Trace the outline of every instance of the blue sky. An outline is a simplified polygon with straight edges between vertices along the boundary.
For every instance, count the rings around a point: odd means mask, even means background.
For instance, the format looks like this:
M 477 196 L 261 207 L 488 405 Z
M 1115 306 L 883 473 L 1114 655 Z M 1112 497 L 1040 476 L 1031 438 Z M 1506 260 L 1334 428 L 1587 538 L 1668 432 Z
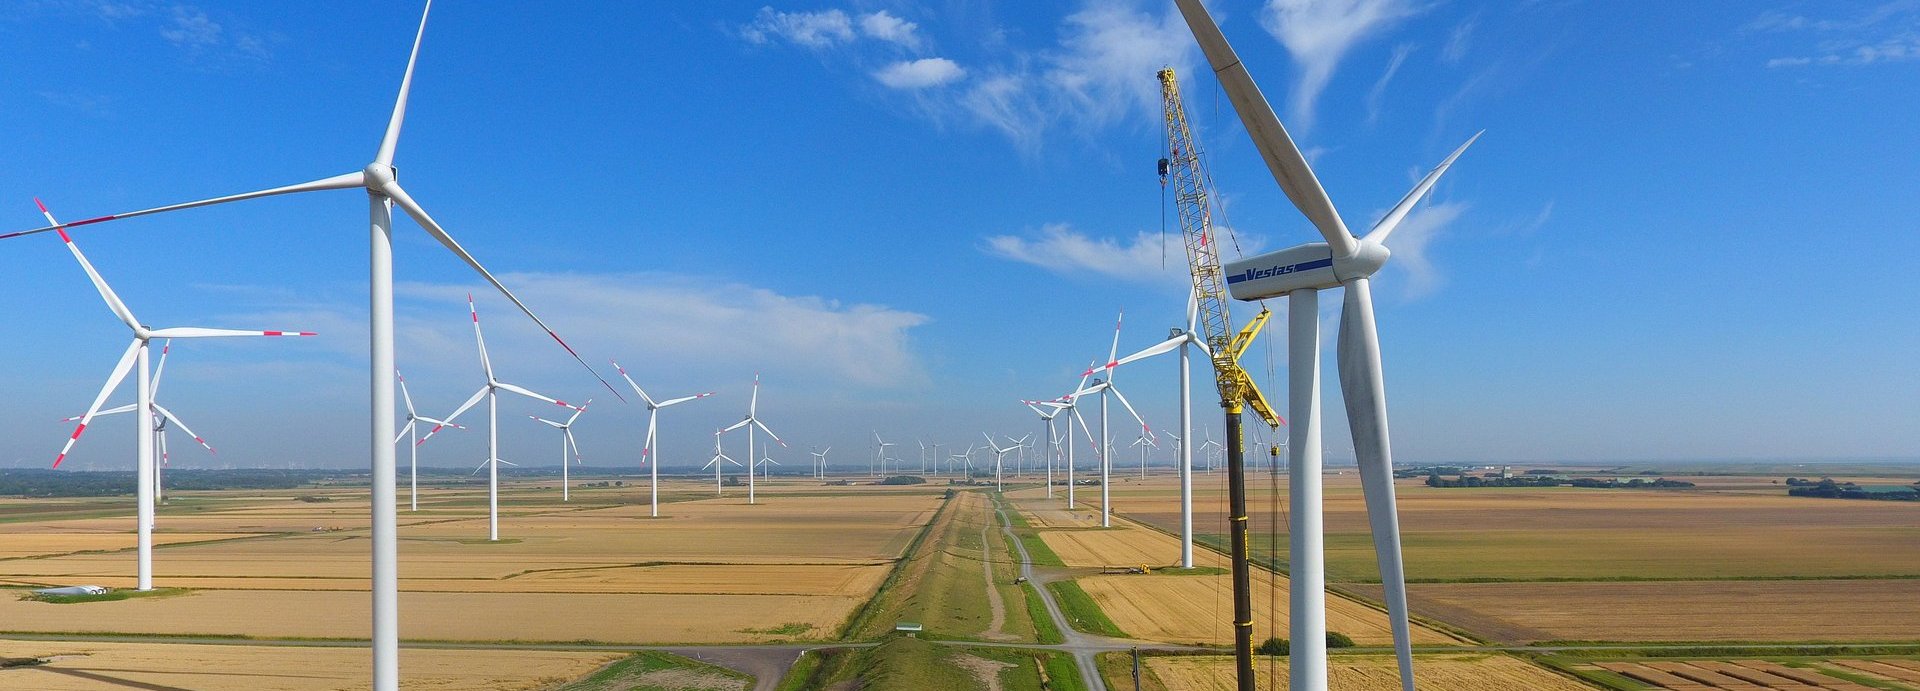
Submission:
M 1000 3 L 977 0 L 493 5 L 447 1 L 433 10 L 397 162 L 409 191 L 595 364 L 616 357 L 657 395 L 720 391 L 663 418 L 667 465 L 705 462 L 711 429 L 739 419 L 754 371 L 765 374 L 761 416 L 797 448 L 775 457 L 804 463 L 804 447 L 833 445 L 835 462 L 864 458 L 870 432 L 951 442 L 1039 428 L 1014 399 L 1062 394 L 1088 360 L 1103 356 L 1116 310 L 1127 310 L 1123 351 L 1149 346 L 1181 319 L 1183 266 L 1162 195 L 1152 168 L 1163 146 L 1154 70 L 1178 69 L 1229 220 L 1248 252 L 1316 239 L 1271 180 L 1168 1 Z M 1607 3 L 1215 0 L 1216 16 L 1352 225 L 1370 222 L 1461 140 L 1488 130 L 1390 244 L 1397 254 L 1376 287 L 1398 461 L 1916 458 L 1920 323 L 1912 93 L 1920 93 L 1920 3 L 1683 3 L 1625 8 Z M 418 15 L 411 3 L 279 3 L 46 0 L 0 8 L 0 130 L 9 136 L 0 182 L 0 227 L 39 226 L 33 196 L 72 219 L 357 171 L 378 144 Z M 365 464 L 365 207 L 355 191 L 249 202 L 85 228 L 75 237 L 143 321 L 156 325 L 315 329 L 316 339 L 178 343 L 160 398 L 223 451 L 215 460 L 175 445 L 178 464 Z M 577 429 L 590 466 L 623 467 L 637 457 L 643 409 L 620 404 L 423 232 L 397 221 L 399 360 L 424 411 L 447 412 L 480 383 L 463 296 L 477 293 L 500 377 L 564 398 L 598 397 Z M 0 465 L 45 466 L 128 339 L 51 235 L 0 242 Z M 1156 360 L 1119 380 L 1157 429 L 1173 425 L 1173 362 Z M 81 469 L 129 468 L 133 434 L 124 417 L 92 428 L 69 462 Z M 504 457 L 552 463 L 551 435 L 524 417 L 545 410 L 516 402 L 502 406 Z M 469 466 L 484 456 L 483 434 L 471 432 L 425 446 L 423 463 Z M 1329 456 L 1350 455 L 1336 391 L 1329 389 Z

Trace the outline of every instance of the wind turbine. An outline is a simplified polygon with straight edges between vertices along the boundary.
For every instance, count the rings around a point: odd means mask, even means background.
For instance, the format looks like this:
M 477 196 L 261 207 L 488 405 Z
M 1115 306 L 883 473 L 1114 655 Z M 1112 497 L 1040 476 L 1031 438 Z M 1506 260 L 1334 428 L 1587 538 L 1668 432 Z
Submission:
M 651 516 L 658 518 L 658 478 L 659 456 L 657 448 L 657 419 L 660 409 L 714 395 L 711 391 L 657 402 L 641 388 L 617 362 L 611 362 L 622 377 L 647 405 L 649 417 L 646 438 L 643 448 L 642 463 L 649 464 L 651 491 L 650 498 Z
M 393 162 L 406 111 L 408 95 L 430 7 L 430 0 L 423 11 L 393 110 L 373 160 L 362 169 L 303 183 L 111 215 L 0 235 L 0 239 L 128 218 L 277 195 L 327 190 L 364 189 L 369 200 L 369 313 L 371 426 L 370 433 L 372 499 L 371 503 L 372 685 L 374 691 L 396 691 L 399 685 L 397 534 L 395 454 L 391 440 L 395 435 L 394 384 L 387 376 L 394 370 L 391 211 L 395 203 L 432 236 L 508 298 L 611 391 L 611 387 L 582 358 L 447 233 L 398 183 Z
M 983 432 L 983 436 L 989 444 L 987 448 L 994 456 L 994 467 L 996 491 L 1002 491 L 1002 471 L 1004 456 L 1016 450 L 1017 446 L 1002 448 L 995 442 L 991 436 Z
M 770 457 L 770 455 L 764 447 L 762 450 L 762 457 L 757 464 L 761 470 L 763 479 L 770 482 L 770 471 L 772 465 L 782 465 Z
M 873 435 L 876 443 L 876 455 L 879 465 L 879 475 L 883 477 L 887 474 L 886 463 L 887 459 L 886 454 L 886 449 L 895 444 L 890 442 L 885 442 L 880 436 L 876 430 Z
M 470 398 L 445 419 L 450 423 L 485 397 L 488 404 L 489 422 L 489 458 L 481 464 L 489 470 L 489 541 L 498 541 L 498 464 L 502 462 L 498 453 L 498 391 L 505 391 L 577 411 L 583 409 L 498 379 L 492 369 L 473 298 L 469 293 L 468 301 L 479 354 L 486 381 Z M 423 441 L 433 436 L 431 431 Z
M 1292 456 L 1290 502 L 1291 641 L 1290 688 L 1303 690 L 1327 688 L 1321 488 L 1320 370 L 1318 304 L 1320 291 L 1340 287 L 1344 294 L 1337 346 L 1339 378 L 1353 440 L 1404 691 L 1414 691 L 1407 602 L 1394 488 L 1382 365 L 1369 280 L 1391 257 L 1384 242 L 1462 153 L 1481 135 L 1476 133 L 1424 177 L 1363 236 L 1353 236 L 1303 156 L 1200 0 L 1175 0 L 1218 80 L 1281 189 L 1326 240 L 1232 262 L 1223 267 L 1229 293 L 1238 300 L 1289 297 L 1289 451 Z
M 824 449 L 810 453 L 814 457 L 815 469 L 815 477 L 818 479 L 824 479 L 826 467 L 826 456 L 832 447 L 829 446 Z
M 586 403 L 574 409 L 573 413 L 563 422 L 550 420 L 534 415 L 528 415 L 533 420 L 560 430 L 562 434 L 561 463 L 563 471 L 563 502 L 570 501 L 570 483 L 567 458 L 570 449 L 575 463 L 582 462 L 576 442 L 571 432 L 571 427 L 592 402 L 590 398 Z
M 750 460 L 754 458 L 755 442 L 755 428 L 765 432 L 775 441 L 785 448 L 786 444 L 757 418 L 757 395 L 759 383 L 759 374 L 755 373 L 748 415 L 744 419 L 722 430 L 722 434 L 745 426 L 748 430 L 749 449 L 748 454 Z M 753 468 L 749 466 L 749 505 L 756 503 L 756 495 Z
M 1220 444 L 1211 438 L 1210 428 L 1203 428 L 1205 439 L 1199 447 L 1202 451 L 1205 457 L 1207 465 L 1207 473 L 1211 476 L 1215 463 L 1216 451 L 1221 448 Z
M 1122 365 L 1169 352 L 1177 348 L 1179 352 L 1179 401 L 1181 432 L 1175 439 L 1180 442 L 1191 435 L 1192 417 L 1191 373 L 1189 347 L 1197 347 L 1211 359 L 1211 350 L 1198 334 L 1198 295 L 1190 291 L 1187 307 L 1187 320 L 1185 329 L 1173 329 L 1168 339 L 1118 360 L 1116 365 Z M 1193 568 L 1192 493 L 1192 456 L 1190 446 L 1182 441 L 1180 445 L 1180 469 L 1182 520 L 1181 540 L 1182 567 Z M 1210 474 L 1212 466 L 1209 456 L 1208 470 Z
M 35 203 L 51 225 L 47 228 L 58 232 L 65 246 L 78 262 L 111 311 L 133 332 L 133 338 L 104 385 L 53 462 L 55 469 L 59 466 L 110 395 L 121 383 L 131 367 L 138 366 L 137 397 L 133 410 L 137 415 L 137 547 L 136 588 L 141 591 L 152 590 L 152 534 L 157 486 L 153 431 L 156 426 L 153 395 L 154 379 L 150 370 L 150 339 L 235 337 L 314 336 L 312 332 L 261 331 L 182 327 L 152 329 L 141 323 L 85 256 L 71 237 L 37 197 Z
M 723 460 L 738 466 L 743 465 L 726 455 L 723 451 L 721 445 L 721 440 L 724 430 L 716 430 L 714 437 L 714 448 L 715 454 L 709 462 L 701 467 L 702 471 L 708 467 L 713 467 L 715 472 L 716 496 L 723 496 L 722 474 L 724 466 L 719 463 Z
M 1016 477 L 1020 477 L 1024 476 L 1024 465 L 1028 449 L 1030 448 L 1029 441 L 1032 435 L 1028 434 L 1016 439 L 1009 435 L 1002 435 L 1009 442 L 1018 453 L 1015 472 Z
M 404 378 L 396 368 L 395 376 L 401 392 L 407 415 L 407 422 L 397 434 L 394 443 L 398 444 L 402 437 L 410 438 L 410 511 L 417 511 L 417 465 L 418 447 L 425 440 L 419 437 L 418 427 L 421 422 L 431 423 L 435 425 L 429 436 L 445 427 L 450 426 L 464 430 L 464 426 L 437 419 L 419 415 L 416 410 L 408 392 Z M 163 348 L 163 363 L 165 355 Z
M 1147 476 L 1147 465 L 1149 449 L 1158 449 L 1158 444 L 1154 439 L 1142 433 L 1130 446 L 1138 447 L 1141 451 L 1140 477 L 1144 480 Z

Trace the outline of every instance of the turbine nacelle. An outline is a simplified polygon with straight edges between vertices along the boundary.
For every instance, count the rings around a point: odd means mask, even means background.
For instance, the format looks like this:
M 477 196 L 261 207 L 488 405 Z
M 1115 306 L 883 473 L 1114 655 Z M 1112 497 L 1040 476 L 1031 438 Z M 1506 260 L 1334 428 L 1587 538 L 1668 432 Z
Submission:
M 1338 287 L 1347 281 L 1370 277 L 1386 263 L 1392 253 L 1379 242 L 1360 241 L 1354 253 L 1344 257 L 1336 257 L 1328 243 L 1316 242 L 1225 263 L 1223 270 L 1231 296 L 1237 300 L 1252 301 L 1281 296 L 1302 289 L 1323 290 Z

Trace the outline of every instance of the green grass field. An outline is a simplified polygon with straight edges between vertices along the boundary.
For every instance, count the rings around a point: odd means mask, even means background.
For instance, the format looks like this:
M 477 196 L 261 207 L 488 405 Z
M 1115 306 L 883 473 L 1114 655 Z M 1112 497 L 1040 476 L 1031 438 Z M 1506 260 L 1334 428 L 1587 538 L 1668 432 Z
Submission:
M 1092 598 L 1073 580 L 1061 580 L 1046 584 L 1071 626 L 1078 630 L 1089 633 L 1114 637 L 1127 637 L 1098 606 Z
M 737 672 L 666 652 L 644 651 L 612 663 L 590 675 L 561 687 L 558 691 L 674 691 L 680 689 L 747 689 L 753 684 L 752 678 Z

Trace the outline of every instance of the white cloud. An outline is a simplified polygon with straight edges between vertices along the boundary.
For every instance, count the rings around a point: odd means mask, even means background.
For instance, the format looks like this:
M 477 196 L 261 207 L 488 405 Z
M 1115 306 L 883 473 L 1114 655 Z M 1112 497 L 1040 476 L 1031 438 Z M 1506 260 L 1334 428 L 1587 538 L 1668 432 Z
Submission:
M 1058 108 L 1092 126 L 1103 126 L 1133 113 L 1160 113 L 1160 84 L 1150 77 L 1163 67 L 1174 66 L 1177 72 L 1186 75 L 1196 49 L 1190 32 L 1176 11 L 1170 7 L 1158 13 L 1127 3 L 1111 2 L 1091 2 L 1064 20 L 1059 50 L 1047 57 L 1046 84 L 1065 101 Z
M 1431 243 L 1442 235 L 1469 207 L 1463 202 L 1432 203 L 1416 209 L 1408 215 L 1391 235 L 1387 245 L 1393 254 L 1388 266 L 1404 275 L 1407 282 L 1404 294 L 1411 299 L 1429 295 L 1443 283 L 1443 277 L 1431 261 L 1428 252 Z
M 812 48 L 821 48 L 852 41 L 855 37 L 852 21 L 845 12 L 837 9 L 814 12 L 779 12 L 770 7 L 762 7 L 753 22 L 740 29 L 741 37 L 754 44 L 765 44 L 777 39 Z
M 920 49 L 923 41 L 917 33 L 917 24 L 892 15 L 884 10 L 859 16 L 859 24 L 862 32 L 868 37 L 893 43 L 912 49 Z
M 897 89 L 920 89 L 953 82 L 965 76 L 965 70 L 952 60 L 936 57 L 907 61 L 895 62 L 873 73 L 874 77 L 884 85 Z
M 1184 251 L 1178 234 L 1169 234 L 1164 240 L 1157 234 L 1142 232 L 1129 239 L 1089 236 L 1064 223 L 1052 223 L 1041 227 L 1038 237 L 1003 235 L 987 237 L 986 252 L 1002 258 L 1038 266 L 1063 275 L 1083 276 L 1089 273 L 1132 281 L 1155 282 L 1183 278 L 1187 272 Z
M 506 284 L 599 369 L 611 355 L 626 365 L 708 372 L 765 369 L 799 380 L 840 383 L 864 389 L 909 386 L 926 380 L 921 362 L 910 346 L 910 330 L 929 321 L 927 316 L 880 305 L 848 304 L 817 296 L 786 295 L 764 288 L 707 277 L 657 273 L 603 275 L 518 273 L 500 276 Z M 401 297 L 434 305 L 432 318 L 414 317 L 396 325 L 405 352 L 431 353 L 464 352 L 472 349 L 467 322 L 458 316 L 470 291 L 478 301 L 495 365 L 520 353 L 516 371 L 537 365 L 562 372 L 578 372 L 578 366 L 501 296 L 487 286 L 409 283 L 398 286 Z
M 1286 48 L 1298 64 L 1299 82 L 1292 91 L 1290 123 L 1303 130 L 1312 127 L 1314 103 L 1345 55 L 1360 41 L 1420 11 L 1408 0 L 1269 0 L 1260 20 L 1264 28 Z

